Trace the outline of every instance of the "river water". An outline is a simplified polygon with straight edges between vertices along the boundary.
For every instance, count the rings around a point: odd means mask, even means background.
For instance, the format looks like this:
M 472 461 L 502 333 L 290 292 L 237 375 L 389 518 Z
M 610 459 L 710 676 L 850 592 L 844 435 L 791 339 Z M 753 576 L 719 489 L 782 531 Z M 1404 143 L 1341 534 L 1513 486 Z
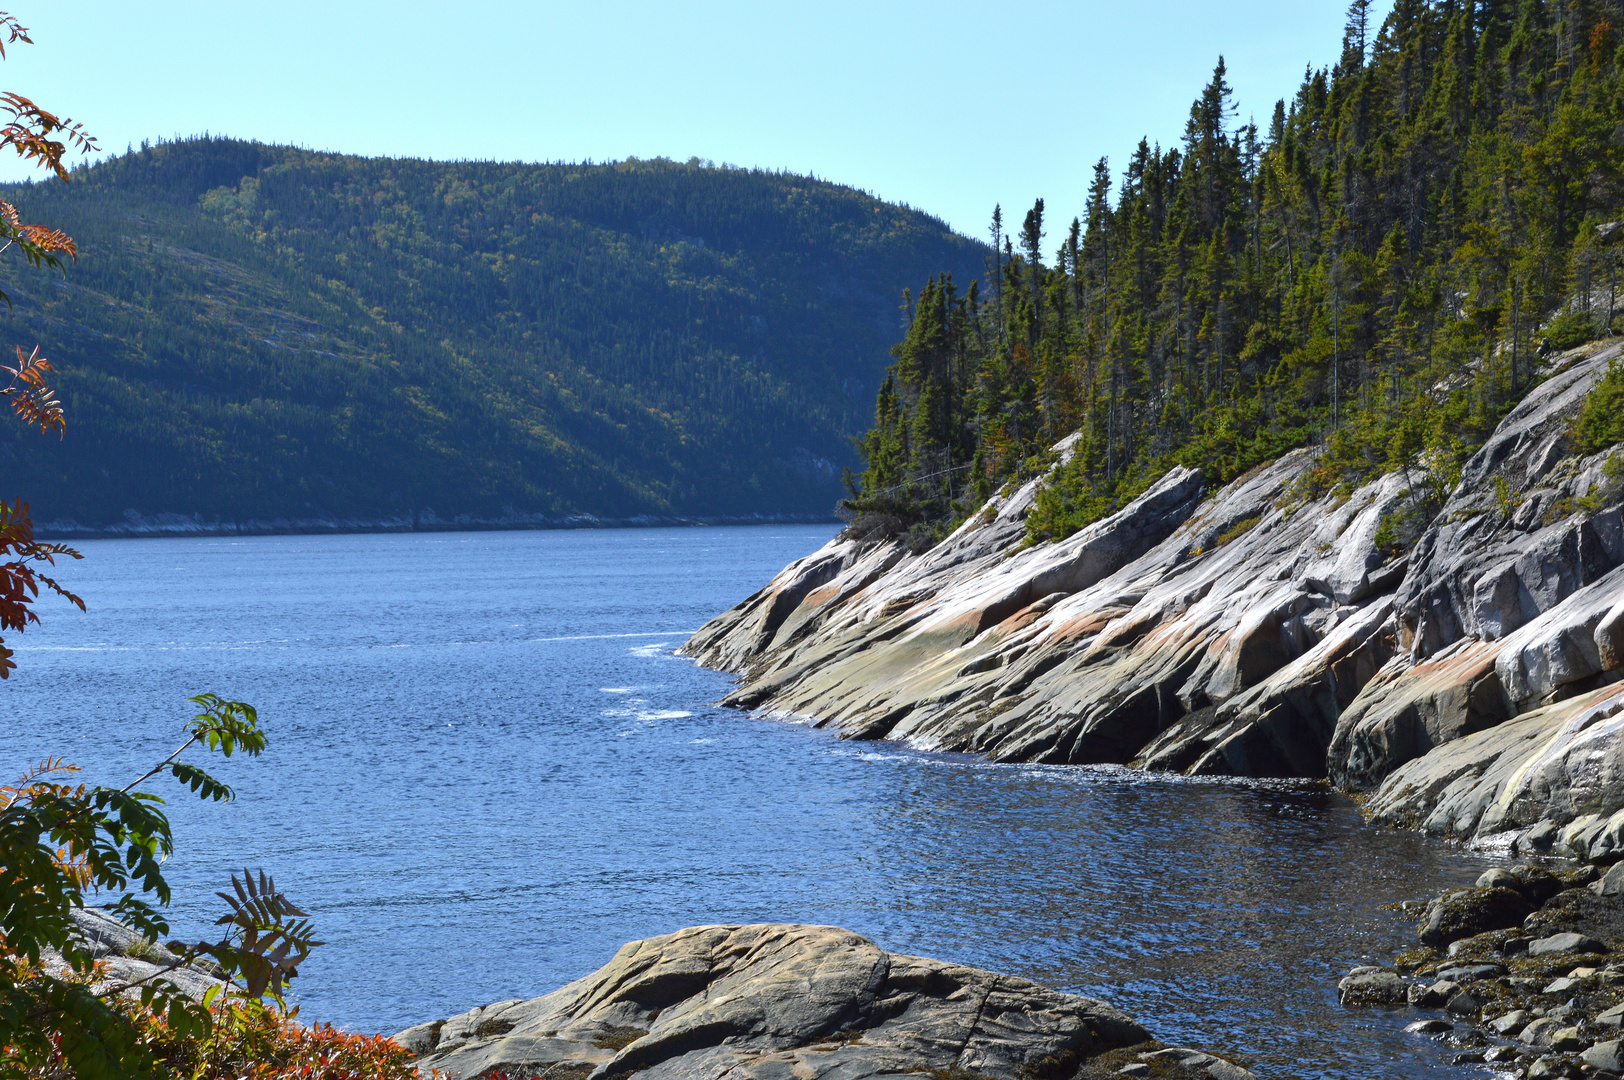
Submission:
M 1447 1050 L 1400 1030 L 1413 1014 L 1340 1009 L 1333 984 L 1348 967 L 1413 943 L 1413 928 L 1380 905 L 1474 879 L 1490 862 L 1432 840 L 1364 826 L 1349 801 L 1312 784 L 1197 781 L 1091 768 L 1014 766 L 837 740 L 824 732 L 713 707 L 729 680 L 672 654 L 690 632 L 828 538 L 829 527 L 755 527 L 90 542 L 60 577 L 88 598 L 88 614 L 43 602 L 44 624 L 10 640 L 22 669 L 0 688 L 0 766 L 14 774 L 49 753 L 79 761 L 92 783 L 124 783 L 176 745 L 188 695 L 206 690 L 256 705 L 272 744 L 262 759 L 221 761 L 216 770 L 241 796 L 229 806 L 170 800 L 179 849 L 170 866 L 178 932 L 205 934 L 233 869 L 267 867 L 327 939 L 295 982 L 304 1018 L 386 1033 L 503 998 L 537 996 L 602 965 L 624 941 L 709 922 L 798 921 L 844 925 L 890 949 L 980 965 L 1113 1002 L 1171 1042 L 1253 1055 L 1264 1076 L 1403 1078 L 1481 1075 L 1447 1063 Z

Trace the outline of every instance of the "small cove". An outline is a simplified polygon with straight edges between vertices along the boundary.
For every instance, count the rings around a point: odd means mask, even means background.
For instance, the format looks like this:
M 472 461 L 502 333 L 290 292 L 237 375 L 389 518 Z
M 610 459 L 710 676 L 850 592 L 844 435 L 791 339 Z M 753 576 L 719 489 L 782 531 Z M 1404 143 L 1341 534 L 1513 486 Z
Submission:
M 120 783 L 173 747 L 191 693 L 208 690 L 256 704 L 273 743 L 262 760 L 222 762 L 217 770 L 242 796 L 225 808 L 171 799 L 180 851 L 172 865 L 178 932 L 202 935 L 232 869 L 264 866 L 314 917 L 327 944 L 295 984 L 306 1019 L 387 1032 L 503 998 L 535 996 L 600 966 L 623 941 L 704 922 L 797 921 L 845 925 L 889 949 L 972 963 L 1112 1001 L 1168 1040 L 1254 1055 L 1264 1076 L 1409 1077 L 1482 1075 L 1401 1028 L 1406 1015 L 1340 1009 L 1334 981 L 1355 962 L 1387 959 L 1412 930 L 1380 905 L 1474 879 L 1492 860 L 1416 836 L 1366 828 L 1349 801 L 1313 784 L 1198 781 L 1086 768 L 1005 766 L 879 744 L 843 743 L 822 732 L 714 707 L 729 679 L 671 655 L 689 633 L 828 537 L 828 526 L 759 527 L 89 542 L 62 578 L 88 599 L 89 614 L 43 604 L 44 625 L 12 639 L 22 669 L 0 689 L 0 745 L 13 772 L 52 752 L 82 763 L 91 782 Z

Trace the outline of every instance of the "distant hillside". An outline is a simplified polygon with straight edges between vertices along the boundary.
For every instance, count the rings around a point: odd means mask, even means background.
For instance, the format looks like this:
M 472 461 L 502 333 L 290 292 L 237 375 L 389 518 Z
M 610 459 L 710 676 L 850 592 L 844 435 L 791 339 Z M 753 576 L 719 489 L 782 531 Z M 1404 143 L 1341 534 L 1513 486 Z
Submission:
M 76 173 L 74 182 L 4 188 L 29 219 L 63 228 L 80 242 L 80 260 L 65 278 L 11 264 L 3 342 L 39 343 L 57 364 L 70 427 L 63 441 L 0 428 L 7 497 L 29 497 L 38 520 L 92 527 L 178 515 L 212 521 L 535 521 L 541 518 L 829 514 L 852 456 L 848 439 L 872 422 L 872 396 L 901 328 L 901 290 L 946 267 L 965 280 L 981 271 L 985 250 L 931 217 L 832 183 L 779 174 L 649 160 L 596 166 L 455 163 L 353 158 L 215 138 L 155 145 Z

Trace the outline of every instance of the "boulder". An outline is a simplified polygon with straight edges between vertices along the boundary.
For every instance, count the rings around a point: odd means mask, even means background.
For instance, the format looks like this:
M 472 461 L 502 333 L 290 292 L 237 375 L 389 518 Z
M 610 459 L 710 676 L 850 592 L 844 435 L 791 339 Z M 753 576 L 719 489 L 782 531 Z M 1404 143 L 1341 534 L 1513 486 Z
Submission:
M 1140 1059 L 1146 1063 L 1164 1062 L 1177 1065 L 1189 1070 L 1204 1074 L 1214 1080 L 1256 1080 L 1255 1074 L 1224 1059 L 1199 1051 L 1183 1048 L 1172 1047 L 1142 1054 Z
M 1522 1009 L 1516 1009 L 1491 1021 L 1488 1026 L 1496 1035 L 1509 1036 L 1524 1027 L 1530 1021 L 1530 1014 Z
M 1517 883 L 1511 886 L 1528 898 L 1532 904 L 1538 907 L 1565 889 L 1564 881 L 1554 873 L 1542 867 L 1530 864 L 1520 864 L 1513 869 L 1512 874 Z
M 1448 1033 L 1453 1030 L 1453 1025 L 1449 1022 L 1437 1019 L 1429 1019 L 1409 1023 L 1403 1030 L 1408 1033 L 1425 1034 L 1431 1035 Z
M 1338 985 L 1340 1002 L 1348 1006 L 1381 1006 L 1403 1004 L 1407 998 L 1408 984 L 1395 972 L 1383 969 L 1356 971 L 1340 981 Z
M 1600 896 L 1616 896 L 1624 894 L 1624 861 L 1611 866 L 1601 878 L 1589 887 Z
M 1569 1068 L 1567 1063 L 1564 1059 L 1553 1054 L 1546 1054 L 1535 1059 L 1529 1066 L 1526 1074 L 1527 1080 L 1564 1080 L 1569 1074 Z
M 1547 1017 L 1542 1017 L 1534 1020 L 1524 1027 L 1517 1037 L 1520 1042 L 1535 1046 L 1547 1046 L 1556 1032 L 1562 1028 L 1562 1024 L 1558 1020 Z
M 1495 930 L 1518 926 L 1535 909 L 1521 893 L 1502 887 L 1491 887 L 1456 890 L 1437 898 L 1429 904 L 1418 929 L 1420 940 L 1427 945 L 1442 946 L 1456 940 Z
M 1528 953 L 1530 958 L 1567 952 L 1598 954 L 1605 954 L 1608 950 L 1605 944 L 1591 937 L 1573 932 L 1564 932 L 1541 938 L 1530 943 Z
M 886 952 L 864 937 L 832 927 L 792 925 L 704 926 L 628 944 L 602 969 L 541 998 L 501 1002 L 399 1033 L 395 1040 L 415 1051 L 424 1078 L 438 1071 L 453 1080 L 497 1072 L 602 1077 L 634 1072 L 650 1080 L 777 1080 L 794 1075 L 835 1075 L 852 1080 L 901 1073 L 969 1073 L 1001 1080 L 1018 1080 L 1068 1063 L 1073 1070 L 1087 1057 L 1149 1040 L 1145 1029 L 1107 1004 L 973 968 Z M 1216 1080 L 1241 1080 L 1212 1072 Z
M 1608 1040 L 1593 1045 L 1582 1053 L 1582 1060 L 1593 1068 L 1603 1072 L 1617 1073 L 1624 1072 L 1624 1040 Z
M 1406 999 L 1408 1003 L 1419 1008 L 1444 1008 L 1447 1004 L 1459 991 L 1459 983 L 1450 979 L 1440 979 L 1431 984 L 1412 984 L 1407 988 Z

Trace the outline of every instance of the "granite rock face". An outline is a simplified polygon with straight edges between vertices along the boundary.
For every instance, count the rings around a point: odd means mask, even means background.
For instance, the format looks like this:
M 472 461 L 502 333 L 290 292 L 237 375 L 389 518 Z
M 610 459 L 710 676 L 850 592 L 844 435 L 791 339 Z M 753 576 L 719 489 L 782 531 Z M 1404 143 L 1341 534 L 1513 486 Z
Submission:
M 1595 861 L 1614 861 L 1624 854 L 1624 688 L 1614 685 L 1541 708 L 1491 728 L 1447 743 L 1397 769 L 1365 807 L 1377 821 L 1417 826 L 1437 835 L 1504 837 L 1516 850 L 1559 855 Z
M 95 984 L 98 989 L 140 984 L 160 979 L 169 983 L 194 998 L 201 998 L 210 988 L 221 985 L 221 981 L 208 966 L 208 961 L 195 965 L 174 966 L 170 954 L 98 907 L 73 908 L 71 915 L 84 949 L 102 965 L 102 978 Z M 61 957 L 48 950 L 44 959 L 53 967 L 62 964 Z
M 1403 567 L 1386 563 L 1373 542 L 1384 516 L 1407 503 L 1411 495 L 1397 477 L 1384 477 L 1345 500 L 1331 497 L 1300 507 L 1288 492 L 1311 459 L 1299 451 L 1204 497 L 1201 474 L 1176 468 L 1124 510 L 1061 542 L 1022 548 L 1024 521 L 1040 480 L 992 504 L 936 548 L 917 556 L 894 544 L 866 549 L 840 540 L 786 569 L 768 588 L 706 626 L 682 650 L 689 656 L 743 675 L 728 703 L 809 717 L 849 737 L 898 739 L 920 748 L 986 753 L 998 760 L 1064 763 L 1138 763 L 1190 772 L 1253 775 L 1319 775 L 1338 714 L 1394 652 L 1390 595 Z M 800 596 L 787 615 L 784 597 Z
M 1377 791 L 1384 815 L 1458 832 L 1473 815 L 1432 802 L 1461 777 L 1462 753 L 1483 752 L 1500 761 L 1523 720 L 1555 724 L 1624 676 L 1624 481 L 1605 453 L 1577 458 L 1567 445 L 1570 422 L 1619 346 L 1564 353 L 1472 458 L 1443 502 L 1427 501 L 1428 477 L 1399 473 L 1378 477 L 1357 491 L 1305 501 L 1298 493 L 1313 452 L 1295 451 L 1215 491 L 1198 472 L 1176 468 L 1123 510 L 1060 542 L 1025 544 L 1024 521 L 1044 478 L 999 496 L 937 547 L 916 555 L 899 543 L 864 545 L 840 539 L 784 570 L 766 589 L 708 623 L 682 652 L 740 677 L 729 704 L 802 717 L 851 739 L 897 739 L 920 749 L 977 752 L 1002 761 L 1123 764 L 1198 774 L 1328 777 L 1349 791 Z M 1545 749 L 1537 786 L 1522 785 L 1513 813 L 1477 816 L 1479 824 L 1522 828 L 1624 809 L 1617 790 L 1573 755 L 1556 760 Z M 1409 522 L 1420 535 L 1406 554 L 1394 554 L 1393 536 Z
M 1464 637 L 1501 640 L 1624 562 L 1624 535 L 1618 502 L 1594 512 L 1567 513 L 1564 506 L 1607 484 L 1602 468 L 1606 454 L 1577 460 L 1567 452 L 1568 428 L 1595 380 L 1620 350 L 1615 346 L 1554 374 L 1513 409 L 1486 444 L 1465 464 L 1460 482 L 1433 525 L 1416 545 L 1410 569 L 1395 598 L 1406 641 L 1415 656 L 1429 655 Z M 1507 499 L 1516 506 L 1508 521 L 1504 512 Z
M 1032 1075 L 1071 1076 L 1088 1057 L 1149 1041 L 1149 1034 L 1130 1018 L 1100 1001 L 1054 992 L 1026 981 L 968 967 L 886 952 L 864 937 L 832 927 L 789 925 L 701 926 L 628 944 L 602 969 L 541 998 L 497 1003 L 399 1033 L 395 1040 L 415 1052 L 424 1077 L 437 1069 L 453 1080 L 495 1072 L 556 1078 L 611 1077 L 633 1072 L 650 1080 L 783 1080 L 826 1077 L 849 1079 L 947 1069 L 1003 1080 Z

